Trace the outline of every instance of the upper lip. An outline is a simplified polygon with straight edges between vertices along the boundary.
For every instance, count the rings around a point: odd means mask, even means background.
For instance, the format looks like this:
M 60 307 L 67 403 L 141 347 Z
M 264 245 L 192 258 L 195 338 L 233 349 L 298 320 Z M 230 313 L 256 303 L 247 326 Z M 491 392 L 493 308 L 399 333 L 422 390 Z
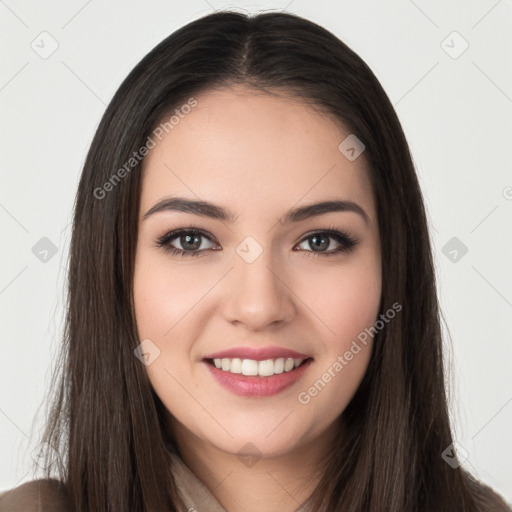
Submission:
M 303 359 L 309 358 L 310 356 L 288 349 L 275 346 L 269 347 L 235 347 L 218 352 L 209 354 L 205 356 L 205 359 L 212 359 L 233 358 L 248 359 L 260 361 L 270 359 L 286 358 Z

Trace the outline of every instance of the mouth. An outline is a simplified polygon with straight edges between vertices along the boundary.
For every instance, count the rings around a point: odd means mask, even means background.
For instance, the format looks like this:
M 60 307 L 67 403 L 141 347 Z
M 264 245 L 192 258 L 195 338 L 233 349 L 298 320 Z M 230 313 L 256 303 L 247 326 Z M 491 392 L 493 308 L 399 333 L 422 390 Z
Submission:
M 225 358 L 220 359 L 214 358 L 207 358 L 203 360 L 209 372 L 218 384 L 236 395 L 247 397 L 266 397 L 275 395 L 296 384 L 304 375 L 314 360 L 312 357 L 298 358 L 282 358 L 265 360 L 235 359 Z

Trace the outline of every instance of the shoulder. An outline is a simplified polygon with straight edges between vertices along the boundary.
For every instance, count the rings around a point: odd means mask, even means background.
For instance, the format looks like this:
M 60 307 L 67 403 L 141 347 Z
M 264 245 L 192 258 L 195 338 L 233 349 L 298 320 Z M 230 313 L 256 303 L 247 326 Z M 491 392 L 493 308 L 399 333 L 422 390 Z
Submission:
M 490 487 L 484 483 L 472 477 L 468 479 L 470 489 L 472 492 L 476 502 L 478 511 L 485 512 L 512 512 L 512 508 L 510 504 L 505 501 L 502 496 L 497 493 Z
M 41 479 L 24 483 L 12 489 L 6 491 L 0 492 L 0 512 L 70 512 L 67 499 L 67 495 L 64 484 L 58 480 L 54 479 Z

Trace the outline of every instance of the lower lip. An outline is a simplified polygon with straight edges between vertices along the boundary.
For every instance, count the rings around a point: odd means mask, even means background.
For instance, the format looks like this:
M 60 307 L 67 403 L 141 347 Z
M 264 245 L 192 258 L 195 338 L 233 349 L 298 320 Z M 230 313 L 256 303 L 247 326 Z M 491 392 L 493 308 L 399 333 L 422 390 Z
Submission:
M 217 368 L 208 362 L 205 363 L 212 375 L 219 384 L 235 394 L 242 396 L 251 396 L 260 397 L 276 395 L 299 381 L 307 370 L 313 359 L 309 359 L 299 367 L 291 371 L 273 375 L 268 377 L 252 376 L 247 376 L 240 374 L 236 374 Z

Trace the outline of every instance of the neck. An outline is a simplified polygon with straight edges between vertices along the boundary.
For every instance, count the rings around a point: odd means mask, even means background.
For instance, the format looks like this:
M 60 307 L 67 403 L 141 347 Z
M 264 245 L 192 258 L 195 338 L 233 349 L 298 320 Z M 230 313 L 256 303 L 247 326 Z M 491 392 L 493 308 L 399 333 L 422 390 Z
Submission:
M 301 445 L 291 452 L 275 457 L 241 457 L 237 454 L 228 453 L 196 437 L 181 425 L 174 425 L 173 431 L 181 457 L 190 470 L 208 487 L 217 500 L 227 512 L 260 512 L 264 510 L 270 512 L 295 511 L 309 498 L 322 477 L 322 465 L 327 459 L 333 446 L 337 427 L 333 424 L 317 438 Z

